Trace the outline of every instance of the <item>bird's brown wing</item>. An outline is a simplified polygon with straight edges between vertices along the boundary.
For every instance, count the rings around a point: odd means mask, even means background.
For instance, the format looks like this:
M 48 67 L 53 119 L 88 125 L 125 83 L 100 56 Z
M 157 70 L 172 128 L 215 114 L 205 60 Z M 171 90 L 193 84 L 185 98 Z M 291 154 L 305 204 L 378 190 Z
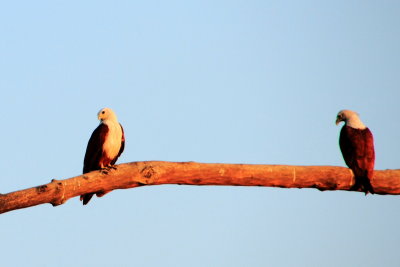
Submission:
M 88 142 L 88 143 L 84 159 L 83 173 L 86 173 L 95 170 L 99 170 L 101 167 L 100 162 L 102 157 L 103 149 L 102 149 L 104 142 L 109 130 L 107 125 L 101 123 L 93 132 Z
M 102 148 L 109 130 L 108 126 L 102 123 L 93 131 L 88 143 L 84 159 L 83 173 L 87 173 L 92 171 L 101 169 L 101 161 L 103 152 Z M 86 205 L 90 200 L 95 193 L 85 194 L 80 196 L 80 200 L 83 201 L 83 205 Z
M 348 126 L 343 126 L 342 130 L 341 130 L 339 142 L 343 157 L 345 161 L 347 166 L 353 170 L 355 176 L 371 178 L 373 173 L 375 157 L 373 138 L 371 131 L 367 128 L 362 130 L 352 128 Z

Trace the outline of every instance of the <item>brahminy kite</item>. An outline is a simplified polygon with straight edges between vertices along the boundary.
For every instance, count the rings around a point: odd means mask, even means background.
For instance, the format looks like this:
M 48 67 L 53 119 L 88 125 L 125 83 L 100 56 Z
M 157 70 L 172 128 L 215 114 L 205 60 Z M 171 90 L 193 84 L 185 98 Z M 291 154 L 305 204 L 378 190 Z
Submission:
M 342 121 L 345 123 L 340 132 L 339 143 L 342 154 L 346 164 L 354 173 L 355 183 L 351 188 L 351 190 L 359 191 L 359 189 L 364 192 L 373 194 L 374 190 L 371 184 L 371 180 L 373 176 L 375 156 L 373 136 L 371 132 L 363 123 L 356 112 L 349 110 L 341 110 L 338 114 L 336 120 L 336 126 Z
M 96 170 L 100 170 L 106 173 L 111 168 L 116 168 L 112 166 L 116 163 L 118 158 L 122 153 L 124 149 L 125 143 L 124 131 L 122 125 L 118 122 L 116 114 L 109 108 L 103 108 L 97 114 L 100 121 L 99 125 L 93 132 L 88 142 L 84 160 L 83 173 L 87 173 Z M 79 200 L 83 201 L 83 205 L 86 205 L 92 197 L 94 193 L 88 193 L 90 194 L 81 195 Z M 104 195 L 106 192 L 100 192 L 96 194 L 100 196 Z

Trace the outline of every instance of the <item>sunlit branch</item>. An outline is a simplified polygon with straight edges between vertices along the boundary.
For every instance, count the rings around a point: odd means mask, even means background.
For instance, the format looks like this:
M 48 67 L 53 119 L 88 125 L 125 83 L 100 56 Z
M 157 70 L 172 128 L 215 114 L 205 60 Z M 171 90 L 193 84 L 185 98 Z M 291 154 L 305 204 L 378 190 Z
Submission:
M 211 164 L 191 162 L 178 162 L 148 161 L 127 163 L 118 165 L 116 170 L 111 169 L 107 175 L 97 170 L 86 174 L 63 180 L 52 180 L 50 183 L 18 191 L 0 195 L 0 214 L 13 210 L 25 208 L 50 202 L 53 206 L 61 205 L 71 198 L 87 193 L 96 192 L 100 194 L 117 189 L 126 189 L 141 186 L 168 184 L 191 185 L 253 186 L 259 186 L 289 188 L 315 188 L 321 190 L 349 190 L 354 181 L 353 173 L 347 168 L 330 166 L 301 166 L 277 165 L 229 164 Z M 388 194 L 395 195 L 400 194 L 400 170 L 386 170 L 382 171 L 375 171 L 372 183 L 376 194 Z M 95 205 L 95 200 L 88 205 Z

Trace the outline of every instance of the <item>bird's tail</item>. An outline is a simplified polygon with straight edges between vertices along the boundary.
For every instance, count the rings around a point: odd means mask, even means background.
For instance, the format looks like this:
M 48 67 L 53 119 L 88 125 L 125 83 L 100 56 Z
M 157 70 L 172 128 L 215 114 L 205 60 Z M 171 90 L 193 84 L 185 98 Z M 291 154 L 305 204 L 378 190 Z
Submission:
M 86 205 L 90 200 L 94 194 L 92 193 L 88 193 L 90 194 L 81 195 L 80 197 L 80 201 L 83 201 L 83 205 Z
M 365 196 L 366 195 L 369 193 L 373 194 L 375 193 L 373 188 L 368 177 L 363 176 L 361 177 L 355 177 L 355 184 L 349 189 L 355 191 L 360 191 L 358 190 L 365 192 Z

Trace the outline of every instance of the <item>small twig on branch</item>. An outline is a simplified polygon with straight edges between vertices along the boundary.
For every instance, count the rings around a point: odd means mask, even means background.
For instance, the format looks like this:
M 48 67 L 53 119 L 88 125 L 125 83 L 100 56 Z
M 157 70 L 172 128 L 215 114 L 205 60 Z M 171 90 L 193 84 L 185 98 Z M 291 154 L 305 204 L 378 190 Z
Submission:
M 64 180 L 53 180 L 47 184 L 27 189 L 0 195 L 0 214 L 13 210 L 25 208 L 50 202 L 53 206 L 61 205 L 69 199 L 83 194 L 95 192 L 99 194 L 117 189 L 124 189 L 147 185 L 175 184 L 186 185 L 213 185 L 236 186 L 260 186 L 290 188 L 316 188 L 322 191 L 327 190 L 349 190 L 354 181 L 353 173 L 348 168 L 329 166 L 301 166 L 277 165 L 229 164 L 212 164 L 189 162 L 177 162 L 149 161 L 128 163 L 117 165 L 117 170 L 111 170 L 106 174 L 96 171 Z M 400 194 L 400 170 L 386 170 L 382 171 L 375 171 L 372 183 L 376 194 L 388 194 L 395 195 Z

